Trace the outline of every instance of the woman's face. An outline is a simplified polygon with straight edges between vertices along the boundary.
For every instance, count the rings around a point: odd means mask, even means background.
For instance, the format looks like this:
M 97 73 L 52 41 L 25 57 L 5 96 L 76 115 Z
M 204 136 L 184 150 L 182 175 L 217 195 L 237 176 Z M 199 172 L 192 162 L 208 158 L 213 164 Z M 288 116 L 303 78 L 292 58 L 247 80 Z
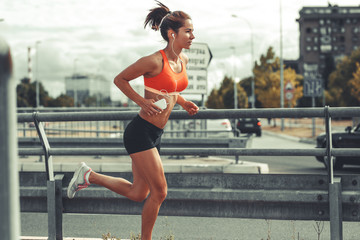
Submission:
M 179 45 L 179 47 L 187 49 L 189 49 L 192 43 L 192 41 L 195 37 L 193 33 L 194 30 L 193 25 L 191 19 L 188 19 L 184 21 L 184 26 L 180 28 L 179 29 L 177 34 L 175 34 L 175 43 Z

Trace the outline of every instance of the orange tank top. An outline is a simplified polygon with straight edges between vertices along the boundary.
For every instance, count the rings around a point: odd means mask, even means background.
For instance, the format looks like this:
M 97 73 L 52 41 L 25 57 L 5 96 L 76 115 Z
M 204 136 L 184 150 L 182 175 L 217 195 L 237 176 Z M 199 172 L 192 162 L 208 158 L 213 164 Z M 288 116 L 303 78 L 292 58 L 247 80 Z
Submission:
M 185 66 L 182 61 L 181 64 L 182 69 L 180 73 L 177 73 L 173 71 L 169 63 L 165 53 L 163 50 L 159 50 L 163 58 L 163 69 L 159 74 L 154 77 L 148 78 L 144 77 L 144 81 L 145 89 L 152 92 L 159 94 L 164 94 L 175 95 L 184 90 L 185 90 L 188 85 L 188 78 L 186 72 Z

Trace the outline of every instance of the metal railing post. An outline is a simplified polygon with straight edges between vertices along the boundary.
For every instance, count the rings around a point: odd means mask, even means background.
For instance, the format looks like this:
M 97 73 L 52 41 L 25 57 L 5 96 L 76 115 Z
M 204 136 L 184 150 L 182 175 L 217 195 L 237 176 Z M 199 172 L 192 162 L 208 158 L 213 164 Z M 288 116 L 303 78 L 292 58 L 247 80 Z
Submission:
M 328 169 L 329 193 L 329 206 L 330 224 L 330 228 L 331 240 L 342 240 L 343 233 L 342 230 L 342 202 L 341 197 L 342 193 L 341 182 L 341 178 L 334 178 L 333 165 L 334 165 L 332 153 L 332 142 L 331 121 L 331 117 L 329 111 L 329 105 L 324 108 L 325 115 L 326 135 L 326 154 L 327 154 L 326 158 Z
M 12 63 L 10 49 L 4 40 L 0 38 L 0 120 L 0 167 L 0 174 L 1 178 L 0 185 L 0 233 L 1 239 L 16 240 L 20 239 L 20 214 L 19 191 L 18 166 L 17 134 L 16 117 L 16 110 L 15 83 L 12 79 Z
M 47 195 L 48 223 L 48 234 L 49 240 L 63 240 L 62 215 L 63 206 L 62 199 L 62 182 L 64 175 L 55 175 L 55 181 L 47 181 Z
M 339 177 L 335 177 L 333 183 L 329 184 L 329 200 L 330 222 L 330 228 L 331 240 L 342 240 L 343 238 L 342 213 L 342 195 L 341 178 Z
M 329 106 L 325 106 L 324 111 L 325 115 L 326 139 L 326 158 L 328 169 L 329 184 L 331 183 L 332 185 L 333 181 L 333 166 L 332 147 L 332 143 L 331 124 L 331 117 L 329 111 Z
M 50 145 L 46 136 L 46 135 L 43 124 L 38 119 L 38 114 L 39 113 L 35 112 L 33 114 L 33 120 L 42 145 L 44 151 L 45 161 L 45 165 L 47 176 L 47 180 L 54 181 L 54 175 L 53 168 L 52 157 L 49 152 L 50 150 Z

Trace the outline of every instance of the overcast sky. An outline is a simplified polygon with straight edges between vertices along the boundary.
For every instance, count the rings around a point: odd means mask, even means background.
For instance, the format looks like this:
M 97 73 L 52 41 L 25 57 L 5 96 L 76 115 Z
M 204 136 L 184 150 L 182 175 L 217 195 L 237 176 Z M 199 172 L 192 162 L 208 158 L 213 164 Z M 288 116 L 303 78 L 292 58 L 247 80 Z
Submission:
M 27 76 L 27 46 L 33 47 L 33 70 L 34 78 L 39 78 L 54 98 L 65 92 L 64 78 L 71 75 L 75 68 L 78 73 L 94 73 L 103 74 L 110 82 L 122 70 L 140 57 L 150 54 L 165 47 L 165 43 L 158 32 L 143 28 L 143 23 L 149 9 L 157 5 L 151 0 L 105 0 L 1 0 L 0 9 L 0 36 L 5 38 L 11 47 L 14 64 L 14 77 L 16 81 Z M 235 75 L 241 79 L 251 75 L 251 54 L 250 45 L 251 33 L 254 37 L 254 60 L 259 59 L 260 55 L 265 53 L 269 46 L 273 46 L 276 54 L 279 55 L 280 35 L 280 0 L 254 0 L 250 1 L 238 0 L 162 0 L 172 11 L 182 10 L 188 13 L 192 18 L 195 31 L 196 42 L 207 43 L 213 55 L 208 71 L 209 92 L 214 86 L 218 86 L 226 73 L 229 77 Z M 342 6 L 359 6 L 359 0 L 339 0 L 335 1 L 319 0 L 282 0 L 283 48 L 283 58 L 288 59 L 297 59 L 299 55 L 299 27 L 296 20 L 299 16 L 300 9 L 305 6 L 327 6 L 328 2 Z M 121 95 L 119 91 L 113 87 L 112 92 L 112 99 L 118 99 Z M 38 47 L 38 64 L 36 64 L 36 44 Z M 143 79 L 136 79 L 135 83 L 142 84 Z M 238 18 L 231 17 L 235 14 Z

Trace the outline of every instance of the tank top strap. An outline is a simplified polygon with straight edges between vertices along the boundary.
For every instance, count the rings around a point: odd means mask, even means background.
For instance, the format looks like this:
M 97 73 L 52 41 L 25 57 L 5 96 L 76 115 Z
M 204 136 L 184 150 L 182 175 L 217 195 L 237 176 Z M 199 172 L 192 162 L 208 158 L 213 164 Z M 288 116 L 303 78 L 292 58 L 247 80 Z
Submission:
M 165 65 L 165 64 L 169 66 L 169 63 L 166 55 L 164 51 L 162 50 L 160 50 L 160 52 L 162 55 L 164 62 L 164 67 Z

